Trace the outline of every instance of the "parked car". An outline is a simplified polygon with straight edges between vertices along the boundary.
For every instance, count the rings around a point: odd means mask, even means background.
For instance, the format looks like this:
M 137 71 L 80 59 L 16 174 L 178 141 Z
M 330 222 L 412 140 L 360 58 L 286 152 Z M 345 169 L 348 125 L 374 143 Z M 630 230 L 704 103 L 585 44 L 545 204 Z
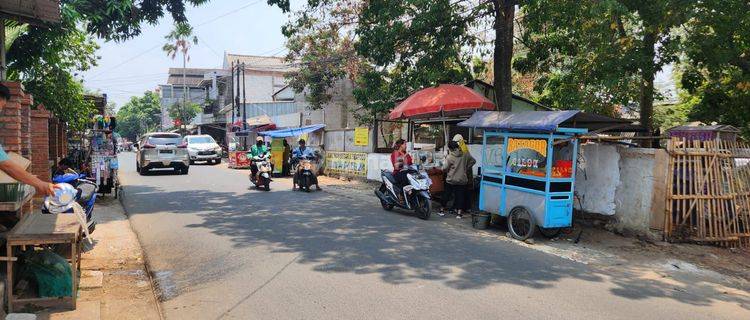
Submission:
M 141 137 L 138 143 L 138 147 L 136 157 L 136 169 L 141 175 L 145 175 L 149 170 L 157 168 L 171 168 L 181 174 L 188 174 L 190 161 L 187 146 L 180 135 L 175 133 L 164 133 L 159 132 L 147 134 Z
M 222 149 L 210 135 L 189 135 L 183 138 L 183 143 L 187 145 L 188 152 L 190 157 L 190 162 L 191 164 L 197 161 L 206 161 L 209 163 L 220 163 L 222 156 Z

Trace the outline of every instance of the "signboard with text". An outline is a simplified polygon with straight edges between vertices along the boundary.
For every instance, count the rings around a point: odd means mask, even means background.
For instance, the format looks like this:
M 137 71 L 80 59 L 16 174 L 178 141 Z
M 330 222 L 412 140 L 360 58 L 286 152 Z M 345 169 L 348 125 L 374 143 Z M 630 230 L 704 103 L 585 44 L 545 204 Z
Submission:
M 546 175 L 547 153 L 547 139 L 524 139 L 508 138 L 507 155 L 507 160 L 506 167 L 509 172 L 542 177 Z
M 367 127 L 357 127 L 359 128 L 355 128 L 354 135 L 354 145 L 359 146 L 367 146 L 369 143 L 369 128 Z

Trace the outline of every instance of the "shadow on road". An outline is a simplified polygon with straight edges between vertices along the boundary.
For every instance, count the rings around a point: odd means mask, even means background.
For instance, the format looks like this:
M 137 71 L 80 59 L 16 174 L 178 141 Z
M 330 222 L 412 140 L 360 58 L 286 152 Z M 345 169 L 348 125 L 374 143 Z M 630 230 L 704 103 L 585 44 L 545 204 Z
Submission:
M 236 248 L 260 245 L 269 245 L 279 248 L 276 252 L 299 253 L 298 263 L 309 264 L 317 271 L 331 273 L 377 274 L 386 283 L 403 284 L 418 280 L 438 281 L 449 287 L 462 290 L 477 289 L 496 284 L 511 284 L 539 289 L 550 288 L 563 279 L 576 279 L 592 282 L 610 281 L 615 287 L 611 289 L 612 294 L 634 300 L 663 297 L 694 305 L 704 306 L 712 304 L 715 299 L 739 304 L 746 309 L 750 309 L 750 301 L 740 296 L 723 294 L 709 283 L 672 282 L 641 278 L 641 274 L 623 269 L 602 271 L 585 265 L 504 242 L 491 237 L 481 236 L 454 229 L 433 221 L 423 221 L 403 213 L 383 211 L 375 200 L 370 203 L 359 202 L 325 193 L 301 193 L 289 191 L 274 191 L 271 197 L 238 196 L 230 192 L 173 192 L 159 201 L 160 207 L 177 214 L 198 214 L 204 222 L 188 225 L 189 228 L 205 228 L 218 235 L 230 238 Z M 124 187 L 132 201 L 161 194 L 161 190 L 148 186 L 132 185 Z M 130 215 L 150 214 L 150 209 L 127 208 Z

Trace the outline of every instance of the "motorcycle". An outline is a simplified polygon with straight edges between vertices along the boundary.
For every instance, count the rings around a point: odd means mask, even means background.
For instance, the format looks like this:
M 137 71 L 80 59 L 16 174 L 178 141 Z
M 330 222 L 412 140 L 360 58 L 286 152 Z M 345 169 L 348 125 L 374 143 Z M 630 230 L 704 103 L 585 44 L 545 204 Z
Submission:
M 42 214 L 76 214 L 73 202 L 77 203 L 83 211 L 82 214 L 86 227 L 87 234 L 93 233 L 96 227 L 96 223 L 93 218 L 93 212 L 97 194 L 97 186 L 94 182 L 87 180 L 85 174 L 70 173 L 53 176 L 52 182 L 60 186 L 61 193 L 56 192 L 56 197 L 46 197 L 42 205 Z
M 427 173 L 418 166 L 412 165 L 405 168 L 409 184 L 398 189 L 395 178 L 392 173 L 386 170 L 381 170 L 381 186 L 374 192 L 380 200 L 382 206 L 385 210 L 390 211 L 395 207 L 398 207 L 409 210 L 414 210 L 419 218 L 425 220 L 429 219 L 431 212 L 431 197 L 429 192 L 429 188 L 432 182 Z M 403 197 L 398 197 L 400 193 Z
M 270 153 L 265 153 L 265 154 L 258 156 L 252 158 L 252 165 L 256 166 L 257 170 L 256 176 L 254 176 L 251 171 L 250 177 L 250 181 L 254 184 L 256 188 L 260 189 L 262 188 L 266 191 L 270 191 L 270 186 L 272 169 L 270 161 Z
M 315 180 L 317 168 L 313 161 L 317 157 L 317 153 L 315 157 L 309 156 L 298 158 L 293 170 L 297 173 L 294 177 L 297 177 L 297 181 L 295 183 L 301 191 L 310 192 Z

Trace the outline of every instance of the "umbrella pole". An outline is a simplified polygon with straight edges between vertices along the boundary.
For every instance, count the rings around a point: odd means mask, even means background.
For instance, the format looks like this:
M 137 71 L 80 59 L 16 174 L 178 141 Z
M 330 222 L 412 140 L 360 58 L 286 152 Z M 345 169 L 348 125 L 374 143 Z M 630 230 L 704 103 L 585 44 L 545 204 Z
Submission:
M 441 110 L 441 118 L 443 118 L 442 122 L 443 126 L 444 136 L 444 144 L 443 151 L 446 156 L 447 156 L 448 152 L 448 132 L 444 114 L 444 111 Z M 445 107 L 441 108 L 442 109 Z

